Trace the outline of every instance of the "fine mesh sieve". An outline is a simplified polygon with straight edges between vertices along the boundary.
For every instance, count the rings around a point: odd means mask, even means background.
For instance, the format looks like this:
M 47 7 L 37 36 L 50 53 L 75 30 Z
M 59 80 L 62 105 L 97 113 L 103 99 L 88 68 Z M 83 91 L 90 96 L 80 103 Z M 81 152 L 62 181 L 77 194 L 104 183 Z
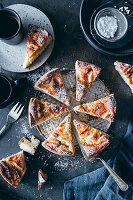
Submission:
M 106 7 L 108 8 L 105 8 L 99 11 L 96 15 L 94 21 L 94 27 L 97 34 L 103 39 L 109 42 L 115 42 L 121 39 L 126 35 L 128 28 L 128 22 L 126 17 L 122 12 L 117 9 L 110 7 Z M 99 31 L 97 26 L 98 22 L 101 17 L 105 17 L 108 16 L 112 16 L 117 19 L 117 22 L 118 28 L 113 38 L 107 38 L 102 35 Z

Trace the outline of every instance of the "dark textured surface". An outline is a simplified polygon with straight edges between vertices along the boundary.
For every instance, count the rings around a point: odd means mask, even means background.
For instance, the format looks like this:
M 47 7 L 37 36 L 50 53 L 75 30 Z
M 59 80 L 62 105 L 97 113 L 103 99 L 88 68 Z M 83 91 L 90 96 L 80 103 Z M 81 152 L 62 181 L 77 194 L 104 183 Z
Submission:
M 4 6 L 17 3 L 25 3 L 36 7 L 43 11 L 49 18 L 54 27 L 56 40 L 55 47 L 53 53 L 44 66 L 33 72 L 25 74 L 10 73 L 0 69 L 1 72 L 14 78 L 15 79 L 25 77 L 28 79 L 25 89 L 21 89 L 21 100 L 26 106 L 22 116 L 16 123 L 14 123 L 10 129 L 2 139 L 0 139 L 0 159 L 19 151 L 19 148 L 17 144 L 23 136 L 28 136 L 35 135 L 42 140 L 44 139 L 38 134 L 37 128 L 30 129 L 27 119 L 27 106 L 30 98 L 36 93 L 33 89 L 33 85 L 40 76 L 51 68 L 55 67 L 55 66 L 60 68 L 67 67 L 71 69 L 74 68 L 74 64 L 77 59 L 94 63 L 102 68 L 99 78 L 104 81 L 105 84 L 115 96 L 117 101 L 117 111 L 116 120 L 112 125 L 108 132 L 110 134 L 114 137 L 113 141 L 105 155 L 106 160 L 116 151 L 127 128 L 128 119 L 131 108 L 132 100 L 132 95 L 128 87 L 120 77 L 114 68 L 113 63 L 116 59 L 129 63 L 133 63 L 133 59 L 130 57 L 121 58 L 102 55 L 93 49 L 85 40 L 80 28 L 79 19 L 79 10 L 81 2 L 80 0 L 63 0 L 48 0 L 50 1 L 42 0 L 11 0 L 5 0 L 3 1 Z M 62 200 L 63 183 L 67 180 L 95 169 L 103 165 L 98 160 L 93 163 L 84 162 L 80 152 L 77 153 L 75 158 L 59 157 L 48 152 L 40 145 L 34 157 L 28 155 L 30 160 L 27 164 L 27 173 L 17 189 L 10 187 L 0 176 L 0 200 L 7 199 L 15 199 L 19 200 L 26 199 L 40 199 L 40 194 L 43 194 L 45 200 Z M 47 172 L 49 178 L 45 186 L 38 192 L 37 187 L 37 173 L 39 168 Z M 8 113 L 12 106 L 0 110 L 0 128 L 4 125 L 7 113 Z M 67 163 L 71 166 L 66 167 Z

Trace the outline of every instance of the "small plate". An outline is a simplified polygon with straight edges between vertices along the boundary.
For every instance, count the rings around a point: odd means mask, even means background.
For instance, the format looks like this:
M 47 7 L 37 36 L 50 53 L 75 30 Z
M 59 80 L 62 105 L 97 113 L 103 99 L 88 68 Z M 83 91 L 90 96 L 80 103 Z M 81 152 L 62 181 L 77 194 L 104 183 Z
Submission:
M 43 12 L 36 8 L 28 5 L 22 4 L 14 4 L 7 7 L 16 11 L 20 16 L 22 20 L 23 25 L 25 30 L 25 37 L 23 41 L 20 44 L 12 46 L 0 41 L 0 66 L 4 69 L 8 71 L 22 73 L 32 71 L 38 68 L 44 63 L 45 63 L 51 54 L 54 46 L 54 39 L 55 41 L 54 31 L 52 26 L 51 23 L 48 18 Z M 38 25 L 39 26 L 45 29 L 52 35 L 53 39 L 52 43 L 47 47 L 44 51 L 29 68 L 25 69 L 23 68 L 23 64 L 25 57 L 28 36 L 27 33 L 28 28 L 28 24 Z

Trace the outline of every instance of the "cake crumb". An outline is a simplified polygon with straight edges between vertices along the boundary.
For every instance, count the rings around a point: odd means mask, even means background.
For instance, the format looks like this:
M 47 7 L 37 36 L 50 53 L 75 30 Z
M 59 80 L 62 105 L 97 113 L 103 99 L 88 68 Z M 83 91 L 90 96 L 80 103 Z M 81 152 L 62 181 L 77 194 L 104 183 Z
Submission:
M 41 193 L 40 196 L 40 198 L 44 199 L 44 197 Z

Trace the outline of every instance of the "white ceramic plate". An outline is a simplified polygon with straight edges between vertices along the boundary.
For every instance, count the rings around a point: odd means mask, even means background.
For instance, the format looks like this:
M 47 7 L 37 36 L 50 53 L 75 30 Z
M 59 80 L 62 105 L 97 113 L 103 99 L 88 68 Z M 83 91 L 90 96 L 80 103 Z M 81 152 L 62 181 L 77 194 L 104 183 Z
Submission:
M 20 44 L 16 45 L 9 45 L 1 41 L 0 42 L 0 66 L 4 69 L 8 71 L 22 73 L 32 71 L 36 69 L 42 65 L 48 59 L 52 52 L 54 45 L 54 39 L 55 39 L 54 35 L 54 31 L 52 26 L 51 23 L 46 15 L 42 12 L 36 8 L 28 5 L 22 4 L 14 4 L 7 7 L 14 10 L 20 15 L 25 31 L 25 37 L 23 41 Z M 27 36 L 28 24 L 32 24 L 37 25 L 45 29 L 52 35 L 53 39 L 53 41 L 44 51 L 30 67 L 31 68 L 24 69 L 22 65 L 23 65 L 24 60 L 26 51 L 27 41 L 28 37 Z

